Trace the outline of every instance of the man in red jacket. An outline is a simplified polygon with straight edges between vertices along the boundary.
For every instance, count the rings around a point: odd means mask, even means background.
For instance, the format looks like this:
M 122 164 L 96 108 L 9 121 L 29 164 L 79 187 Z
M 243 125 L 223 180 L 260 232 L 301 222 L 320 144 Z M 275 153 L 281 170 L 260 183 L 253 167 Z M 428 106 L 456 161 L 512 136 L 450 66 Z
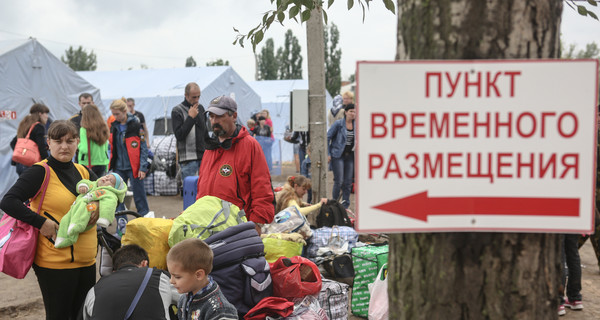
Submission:
M 244 210 L 249 221 L 253 221 L 259 226 L 266 223 L 272 223 L 274 216 L 274 195 L 268 166 L 260 144 L 250 135 L 245 127 L 237 124 L 237 104 L 231 97 L 221 96 L 212 100 L 207 109 L 208 116 L 212 130 L 206 142 L 206 148 L 200 168 L 197 198 L 209 195 L 231 202 Z

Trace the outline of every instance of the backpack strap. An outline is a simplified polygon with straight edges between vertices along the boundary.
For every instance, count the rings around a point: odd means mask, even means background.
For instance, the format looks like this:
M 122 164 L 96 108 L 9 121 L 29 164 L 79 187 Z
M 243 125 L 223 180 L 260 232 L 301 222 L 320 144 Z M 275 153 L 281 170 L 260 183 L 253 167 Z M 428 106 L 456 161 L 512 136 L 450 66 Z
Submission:
M 148 268 L 145 275 L 143 280 L 135 296 L 128 309 L 124 319 L 126 320 L 130 318 L 131 315 L 135 309 L 140 298 L 148 283 L 151 276 L 153 270 L 152 268 Z
M 208 226 L 203 227 L 204 229 L 198 234 L 197 238 L 200 238 L 204 233 L 210 229 L 217 227 L 227 222 L 231 213 L 230 207 L 231 203 L 227 201 L 223 200 L 221 200 L 222 204 L 222 208 L 214 215 L 212 220 L 206 225 Z M 221 214 L 225 215 L 224 216 L 224 220 L 216 224 L 214 224 Z M 192 225 L 192 230 L 201 226 L 196 225 Z

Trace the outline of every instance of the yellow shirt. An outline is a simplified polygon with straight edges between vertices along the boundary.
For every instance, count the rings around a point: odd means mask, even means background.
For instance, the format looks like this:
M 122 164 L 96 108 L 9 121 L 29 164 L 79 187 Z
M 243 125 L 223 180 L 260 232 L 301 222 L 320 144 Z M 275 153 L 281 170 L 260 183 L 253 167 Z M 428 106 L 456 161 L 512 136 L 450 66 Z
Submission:
M 77 242 L 71 247 L 56 249 L 52 243 L 46 238 L 40 235 L 38 238 L 37 251 L 33 262 L 40 267 L 54 269 L 70 269 L 90 266 L 94 264 L 97 251 L 97 233 L 95 227 L 80 234 Z M 48 219 L 48 215 L 55 219 L 58 224 L 65 214 L 66 215 L 76 198 L 61 182 L 57 175 L 50 166 L 50 178 L 40 214 Z M 83 166 L 75 163 L 75 166 L 81 175 L 83 179 L 89 179 L 89 171 Z M 36 210 L 42 195 L 40 193 L 31 203 L 31 208 Z M 44 160 L 41 163 L 48 161 Z

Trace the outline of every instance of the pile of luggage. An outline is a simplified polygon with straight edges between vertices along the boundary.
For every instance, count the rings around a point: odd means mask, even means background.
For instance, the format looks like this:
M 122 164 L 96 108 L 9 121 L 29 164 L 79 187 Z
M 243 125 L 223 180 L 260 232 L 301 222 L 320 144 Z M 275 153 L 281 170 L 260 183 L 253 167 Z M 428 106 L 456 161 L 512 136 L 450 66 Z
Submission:
M 383 319 L 387 318 L 387 273 L 388 245 L 384 238 L 376 243 L 369 243 L 353 229 L 351 216 L 336 202 L 332 200 L 322 206 L 321 210 L 308 218 L 301 214 L 296 207 L 290 207 L 276 214 L 273 223 L 263 226 L 260 236 L 253 222 L 247 222 L 244 211 L 229 202 L 210 196 L 204 196 L 188 207 L 174 220 L 155 218 L 140 218 L 129 221 L 125 241 L 140 245 L 148 251 L 152 265 L 161 268 L 166 267 L 166 255 L 170 247 L 184 239 L 194 237 L 202 239 L 212 248 L 214 255 L 213 269 L 211 275 L 221 288 L 224 295 L 246 319 L 263 319 L 268 316 L 290 319 L 347 319 L 349 310 L 356 316 Z M 349 300 L 350 288 L 352 293 Z

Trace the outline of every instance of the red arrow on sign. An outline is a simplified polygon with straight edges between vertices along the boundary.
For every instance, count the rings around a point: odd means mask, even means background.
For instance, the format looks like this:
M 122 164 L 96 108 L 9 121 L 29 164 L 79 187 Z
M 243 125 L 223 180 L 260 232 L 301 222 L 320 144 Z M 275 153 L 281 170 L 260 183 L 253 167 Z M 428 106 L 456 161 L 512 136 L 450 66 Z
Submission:
M 507 197 L 429 197 L 426 191 L 375 206 L 373 208 L 424 221 L 428 221 L 428 216 L 435 215 L 508 215 L 531 216 L 557 216 L 566 217 L 570 216 L 575 217 L 579 216 L 580 199 L 570 198 L 529 198 Z

